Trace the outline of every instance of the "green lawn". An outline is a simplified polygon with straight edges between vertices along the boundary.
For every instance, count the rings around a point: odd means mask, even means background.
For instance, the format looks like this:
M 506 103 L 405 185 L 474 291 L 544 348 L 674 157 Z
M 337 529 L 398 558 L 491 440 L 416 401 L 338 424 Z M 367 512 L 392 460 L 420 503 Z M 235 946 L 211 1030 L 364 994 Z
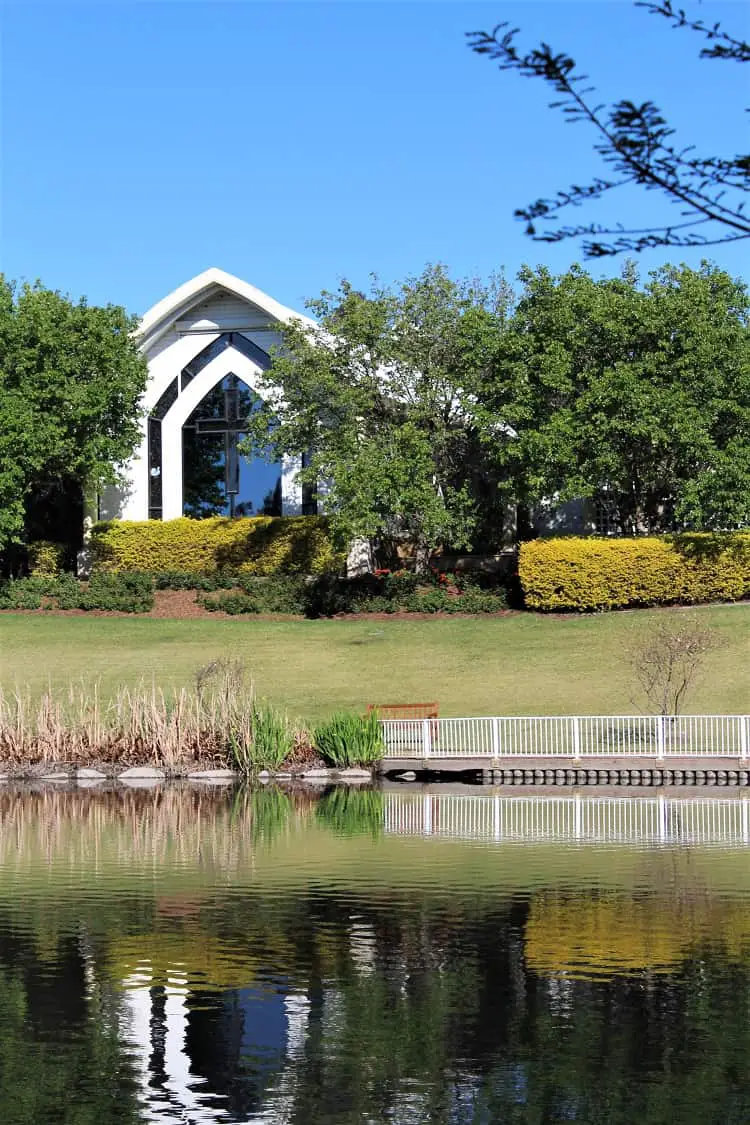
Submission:
M 100 679 L 104 692 L 143 677 L 165 685 L 190 682 L 196 669 L 217 656 L 230 656 L 244 660 L 259 691 L 298 717 L 314 721 L 338 707 L 360 708 L 368 702 L 439 701 L 442 715 L 606 713 L 633 713 L 631 678 L 623 659 L 623 643 L 657 615 L 694 613 L 717 629 L 725 643 L 710 658 L 685 710 L 700 712 L 746 712 L 750 705 L 750 604 L 730 606 L 631 612 L 554 619 L 530 614 L 505 617 L 419 620 L 261 621 L 253 618 L 180 620 L 26 615 L 0 615 L 0 682 L 6 690 L 18 684 L 38 691 L 50 681 L 58 686 L 81 677 Z

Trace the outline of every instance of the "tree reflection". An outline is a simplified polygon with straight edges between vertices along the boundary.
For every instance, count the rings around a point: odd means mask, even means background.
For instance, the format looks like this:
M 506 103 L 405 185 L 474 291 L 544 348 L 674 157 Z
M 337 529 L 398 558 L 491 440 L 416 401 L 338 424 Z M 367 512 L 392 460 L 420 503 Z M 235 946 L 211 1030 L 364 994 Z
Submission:
M 427 865 L 414 867 L 414 844 L 375 832 L 380 795 L 367 792 L 348 798 L 264 790 L 221 796 L 192 792 L 33 795 L 0 799 L 0 861 L 8 875 L 0 896 L 0 1120 L 18 1122 L 70 1121 L 79 1125 L 168 1120 L 354 1125 L 429 1121 L 435 1125 L 539 1125 L 568 1121 L 614 1125 L 731 1125 L 750 1120 L 750 1086 L 746 1065 L 750 1043 L 750 913 L 747 896 L 731 898 L 700 886 L 694 865 L 675 865 L 669 884 L 662 859 L 639 870 L 639 886 L 606 893 L 557 863 L 512 892 L 488 881 L 502 851 L 487 852 L 480 883 L 472 885 L 459 859 L 478 854 L 441 841 L 428 855 L 444 881 L 424 882 Z M 102 875 L 72 883 L 70 872 L 90 855 Z M 402 860 L 413 872 L 408 886 L 389 875 Z M 392 868 L 363 866 L 387 846 Z M 347 866 L 333 867 L 326 849 L 332 840 Z M 29 865 L 19 876 L 11 844 Z

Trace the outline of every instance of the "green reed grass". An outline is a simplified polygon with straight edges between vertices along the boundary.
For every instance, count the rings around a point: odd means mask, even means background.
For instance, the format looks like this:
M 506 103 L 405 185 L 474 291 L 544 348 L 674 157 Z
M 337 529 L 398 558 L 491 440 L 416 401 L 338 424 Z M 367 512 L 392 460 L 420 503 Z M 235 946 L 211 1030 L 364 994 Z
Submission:
M 249 727 L 243 733 L 232 731 L 229 738 L 231 760 L 234 767 L 244 773 L 249 774 L 263 770 L 274 770 L 280 768 L 292 752 L 295 742 L 295 729 L 285 714 L 281 712 L 266 701 L 254 701 L 251 709 Z
M 361 716 L 353 712 L 340 711 L 333 714 L 329 720 L 315 727 L 313 734 L 314 745 L 328 765 L 340 768 L 370 764 L 382 757 L 384 750 L 381 731 L 377 713 L 372 712 L 365 716 Z

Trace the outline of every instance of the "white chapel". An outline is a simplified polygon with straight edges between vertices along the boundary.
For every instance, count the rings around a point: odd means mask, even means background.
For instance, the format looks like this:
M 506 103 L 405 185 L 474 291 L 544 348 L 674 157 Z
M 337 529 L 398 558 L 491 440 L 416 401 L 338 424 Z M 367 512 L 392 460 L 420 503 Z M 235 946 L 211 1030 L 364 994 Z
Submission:
M 294 458 L 286 458 L 279 465 L 262 465 L 261 484 L 266 499 L 239 500 L 249 474 L 237 451 L 237 442 L 253 402 L 258 400 L 258 375 L 270 367 L 270 349 L 280 341 L 279 325 L 294 319 L 313 325 L 311 319 L 286 307 L 248 283 L 217 268 L 210 268 L 170 293 L 145 313 L 139 328 L 139 346 L 148 361 L 149 377 L 143 403 L 142 436 L 137 452 L 125 468 L 123 486 L 105 488 L 94 518 L 136 520 L 177 518 L 185 514 L 199 516 L 213 513 L 297 515 L 309 510 L 296 477 L 301 461 Z

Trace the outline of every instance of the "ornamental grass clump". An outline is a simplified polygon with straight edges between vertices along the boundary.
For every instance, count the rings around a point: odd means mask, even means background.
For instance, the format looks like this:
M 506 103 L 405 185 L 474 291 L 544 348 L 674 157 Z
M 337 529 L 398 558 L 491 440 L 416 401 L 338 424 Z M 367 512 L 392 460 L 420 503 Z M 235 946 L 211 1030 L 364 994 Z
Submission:
M 248 726 L 244 731 L 230 731 L 229 746 L 232 765 L 241 772 L 250 774 L 263 770 L 278 770 L 292 752 L 295 744 L 295 731 L 287 716 L 265 701 L 254 701 L 250 713 Z
M 326 722 L 316 727 L 313 732 L 313 740 L 314 746 L 328 765 L 339 768 L 367 765 L 379 760 L 383 756 L 384 748 L 378 715 L 374 712 L 363 717 L 353 712 L 335 712 Z

